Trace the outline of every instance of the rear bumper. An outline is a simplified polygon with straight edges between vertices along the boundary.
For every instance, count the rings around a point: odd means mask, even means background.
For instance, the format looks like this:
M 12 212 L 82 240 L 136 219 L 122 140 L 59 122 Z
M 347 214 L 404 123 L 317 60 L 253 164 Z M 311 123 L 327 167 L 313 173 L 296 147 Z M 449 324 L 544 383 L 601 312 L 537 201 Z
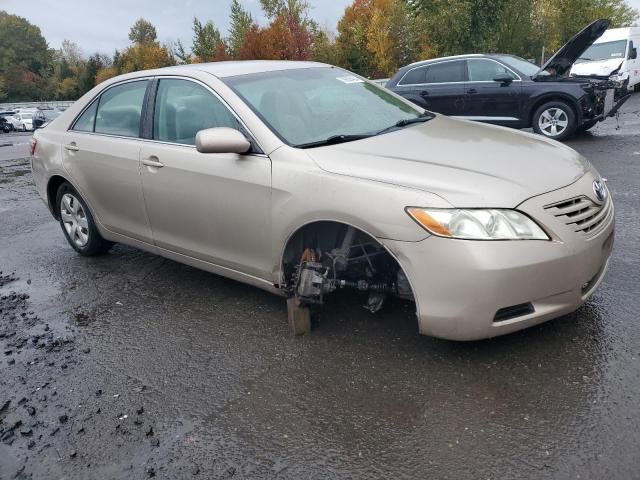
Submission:
M 614 218 L 613 213 L 597 232 L 588 238 L 551 219 L 543 225 L 551 234 L 553 241 L 466 241 L 441 238 L 432 236 L 421 242 L 384 241 L 386 245 L 399 261 L 411 283 L 416 302 L 420 333 L 445 339 L 462 341 L 477 340 L 506 334 L 532 326 L 571 312 L 580 307 L 598 287 L 606 273 L 614 239 Z M 517 306 L 530 306 L 534 311 L 523 308 L 511 310 L 518 315 L 513 317 L 495 316 L 499 312 Z M 520 210 L 536 209 L 536 200 L 531 205 L 523 204 Z

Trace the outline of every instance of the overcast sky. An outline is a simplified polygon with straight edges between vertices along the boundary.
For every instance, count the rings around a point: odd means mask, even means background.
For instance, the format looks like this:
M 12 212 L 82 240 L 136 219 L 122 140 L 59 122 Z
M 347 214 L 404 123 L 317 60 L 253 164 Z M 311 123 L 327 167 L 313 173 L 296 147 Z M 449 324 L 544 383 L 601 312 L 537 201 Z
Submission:
M 117 48 L 121 50 L 129 44 L 128 33 L 131 26 L 138 18 L 144 17 L 155 24 L 160 42 L 181 40 L 186 48 L 191 46 L 193 18 L 196 17 L 202 21 L 212 20 L 224 34 L 228 30 L 231 0 L 0 0 L 0 9 L 26 18 L 32 23 L 40 27 L 44 36 L 52 48 L 59 48 L 63 39 L 68 39 L 77 43 L 87 56 L 96 51 L 110 54 Z M 347 5 L 351 4 L 353 0 L 312 0 L 311 16 L 322 26 L 326 26 L 334 30 Z M 258 23 L 266 23 L 261 14 L 259 0 L 241 0 L 241 4 L 250 11 Z
M 145 17 L 156 26 L 159 38 L 162 42 L 181 40 L 186 48 L 191 46 L 193 16 L 203 21 L 212 20 L 223 33 L 227 31 L 230 11 L 230 0 L 0 0 L 0 9 L 22 16 L 41 28 L 43 34 L 51 47 L 59 48 L 63 39 L 68 39 L 77 43 L 87 56 L 96 51 L 111 54 L 116 48 L 121 50 L 129 44 L 128 35 L 130 26 L 140 17 Z M 347 5 L 351 4 L 353 0 L 309 0 L 313 7 L 310 15 L 321 25 L 334 30 Z M 241 0 L 242 4 L 251 12 L 259 23 L 265 23 L 260 13 L 259 0 Z M 628 0 L 631 5 L 640 11 L 640 0 Z

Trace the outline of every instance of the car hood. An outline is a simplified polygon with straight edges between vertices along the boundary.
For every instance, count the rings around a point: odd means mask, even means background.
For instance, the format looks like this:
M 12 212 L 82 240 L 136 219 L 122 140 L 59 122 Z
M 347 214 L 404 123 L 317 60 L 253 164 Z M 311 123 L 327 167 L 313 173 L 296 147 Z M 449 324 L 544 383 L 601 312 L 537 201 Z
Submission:
M 588 162 L 576 152 L 560 143 L 537 136 L 504 128 L 453 119 L 438 114 L 433 120 L 390 133 L 353 142 L 305 150 L 319 167 L 327 172 L 397 185 L 429 192 L 438 195 L 455 207 L 475 207 L 514 208 L 528 198 L 560 188 L 575 182 L 591 168 Z
M 577 34 L 562 47 L 547 61 L 534 78 L 541 72 L 545 71 L 549 72 L 551 69 L 555 70 L 557 76 L 561 76 L 568 72 L 576 61 L 596 40 L 602 36 L 609 26 L 609 20 L 601 19 L 593 22 Z
M 571 75 L 574 75 L 584 77 L 608 77 L 621 68 L 623 61 L 619 58 L 613 58 L 604 60 L 590 61 L 574 64 L 571 70 Z

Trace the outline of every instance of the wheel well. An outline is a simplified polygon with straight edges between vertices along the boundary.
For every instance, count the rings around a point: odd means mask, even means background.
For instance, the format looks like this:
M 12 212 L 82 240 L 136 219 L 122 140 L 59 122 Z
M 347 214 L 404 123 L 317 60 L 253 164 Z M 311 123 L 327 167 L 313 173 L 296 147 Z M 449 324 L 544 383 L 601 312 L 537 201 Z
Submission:
M 529 118 L 529 125 L 533 125 L 534 121 L 534 116 L 539 107 L 546 103 L 554 101 L 559 101 L 568 104 L 572 110 L 575 116 L 577 125 L 579 125 L 581 121 L 581 116 L 578 111 L 576 103 L 573 99 L 562 96 L 554 95 L 545 97 L 536 101 L 531 108 Z
M 68 181 L 64 177 L 56 175 L 50 178 L 47 187 L 47 195 L 48 205 L 51 212 L 56 219 L 58 219 L 58 209 L 56 205 L 56 198 L 57 192 L 61 184 Z
M 388 281 L 397 284 L 399 290 L 404 289 L 399 296 L 406 298 L 413 298 L 413 291 L 406 273 L 394 255 L 380 242 L 374 237 L 361 229 L 345 223 L 334 221 L 316 221 L 300 227 L 289 238 L 283 251 L 281 262 L 281 286 L 287 289 L 292 289 L 292 278 L 306 255 L 309 249 L 313 250 L 319 259 L 330 257 L 345 246 L 345 239 L 349 234 L 350 229 L 353 230 L 348 255 L 353 259 L 359 257 L 365 261 L 349 261 L 347 269 L 341 273 L 358 278 L 371 274 L 370 268 L 375 271 L 375 281 Z M 334 259 L 334 270 L 336 264 Z

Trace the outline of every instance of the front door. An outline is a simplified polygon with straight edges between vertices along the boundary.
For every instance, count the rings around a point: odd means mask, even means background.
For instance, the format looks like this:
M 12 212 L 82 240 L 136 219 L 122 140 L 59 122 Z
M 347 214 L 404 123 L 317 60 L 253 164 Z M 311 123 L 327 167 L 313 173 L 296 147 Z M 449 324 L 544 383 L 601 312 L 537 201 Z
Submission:
M 500 63 L 490 59 L 479 58 L 467 60 L 468 78 L 466 85 L 467 111 L 464 115 L 470 119 L 505 125 L 511 125 L 515 126 L 522 121 L 520 112 L 521 94 L 521 81 L 514 73 Z M 494 80 L 500 75 L 507 75 L 511 78 L 511 82 L 498 82 Z
M 262 278 L 269 278 L 271 269 L 270 218 L 271 163 L 267 156 L 259 154 L 201 154 L 194 147 L 196 132 L 211 127 L 229 127 L 242 130 L 240 123 L 223 102 L 208 88 L 191 80 L 167 78 L 159 80 L 155 103 L 152 141 L 146 142 L 140 152 L 144 198 L 155 244 L 164 249 Z

